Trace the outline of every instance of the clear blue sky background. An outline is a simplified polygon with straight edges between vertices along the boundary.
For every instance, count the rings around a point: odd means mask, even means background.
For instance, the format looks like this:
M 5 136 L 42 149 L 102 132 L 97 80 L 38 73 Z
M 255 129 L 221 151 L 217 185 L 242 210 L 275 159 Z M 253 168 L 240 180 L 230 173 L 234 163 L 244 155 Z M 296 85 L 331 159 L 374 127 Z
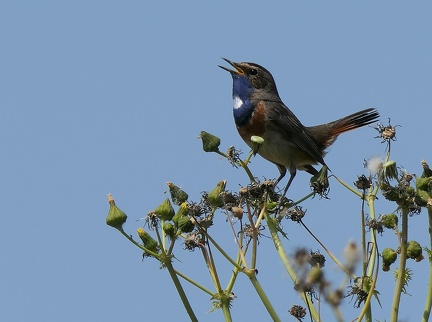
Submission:
M 234 1 L 201 2 L 87 1 L 14 1 L 0 4 L 0 145 L 2 153 L 0 172 L 1 228 L 0 321 L 188 321 L 187 316 L 167 274 L 152 260 L 141 261 L 141 253 L 104 222 L 108 208 L 106 194 L 113 193 L 117 203 L 130 217 L 125 227 L 132 235 L 143 222 L 135 222 L 166 198 L 166 181 L 171 181 L 187 190 L 192 200 L 198 200 L 201 191 L 211 189 L 220 179 L 227 179 L 229 190 L 247 184 L 246 175 L 215 155 L 203 153 L 197 136 L 202 129 L 220 135 L 223 150 L 232 145 L 247 151 L 237 133 L 232 119 L 231 82 L 230 75 L 217 67 L 223 57 L 238 61 L 254 61 L 266 67 L 274 74 L 282 98 L 306 125 L 324 123 L 367 107 L 378 107 L 384 123 L 400 124 L 392 155 L 399 165 L 414 173 L 421 173 L 420 160 L 425 159 L 432 163 L 430 139 L 430 121 L 432 102 L 432 6 L 429 2 L 385 1 L 361 2 L 332 1 L 327 3 Z M 360 201 L 332 179 L 330 200 L 312 199 L 303 206 L 309 210 L 305 222 L 338 257 L 350 239 L 360 240 Z M 371 127 L 342 136 L 331 149 L 326 159 L 333 172 L 351 184 L 363 171 L 363 160 L 375 156 L 384 156 L 385 150 Z M 259 278 L 283 320 L 292 321 L 287 312 L 291 305 L 300 303 L 269 239 L 263 238 L 258 260 Z M 429 270 L 427 260 L 420 263 L 408 262 L 415 273 L 407 291 L 415 296 L 403 296 L 400 318 L 404 321 L 420 320 Z M 268 316 L 245 277 L 241 276 L 235 292 L 238 297 L 233 304 L 234 321 L 267 321 Z M 186 253 L 178 250 L 178 269 L 195 275 L 208 288 L 211 284 L 199 253 Z M 289 237 L 284 246 L 292 253 L 300 246 L 323 251 L 300 226 L 286 221 L 284 227 Z M 210 298 L 186 285 L 200 321 L 222 321 L 221 312 L 210 313 Z M 392 272 L 379 274 L 383 309 L 377 308 L 374 318 L 388 321 L 393 287 Z M 427 219 L 423 213 L 410 219 L 411 237 L 428 246 Z M 278 173 L 273 165 L 255 157 L 250 166 L 257 177 L 275 178 Z M 214 236 L 234 252 L 233 237 L 221 214 Z M 295 200 L 309 192 L 308 174 L 299 174 L 289 195 Z M 396 247 L 395 236 L 390 232 L 381 238 L 381 247 Z M 347 300 L 344 309 L 345 320 L 352 320 L 358 313 Z M 329 275 L 338 274 L 336 266 L 328 259 L 326 269 Z M 395 209 L 381 202 L 377 213 L 389 213 Z M 222 265 L 221 275 L 225 285 L 231 268 Z M 343 277 L 340 273 L 334 280 L 335 287 Z M 334 320 L 329 311 L 325 316 L 327 321 Z

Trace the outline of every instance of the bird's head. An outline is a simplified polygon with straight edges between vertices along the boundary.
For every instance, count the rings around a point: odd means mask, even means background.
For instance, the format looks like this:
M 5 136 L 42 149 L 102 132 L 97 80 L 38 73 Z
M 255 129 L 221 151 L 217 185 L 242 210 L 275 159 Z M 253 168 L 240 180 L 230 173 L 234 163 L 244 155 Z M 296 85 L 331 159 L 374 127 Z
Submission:
M 233 81 L 233 96 L 237 96 L 241 97 L 253 95 L 260 99 L 270 99 L 275 98 L 279 99 L 279 97 L 274 79 L 270 72 L 263 67 L 255 63 L 245 62 L 236 63 L 225 58 L 222 58 L 227 62 L 234 67 L 234 70 L 222 66 L 218 66 L 227 71 L 232 75 Z

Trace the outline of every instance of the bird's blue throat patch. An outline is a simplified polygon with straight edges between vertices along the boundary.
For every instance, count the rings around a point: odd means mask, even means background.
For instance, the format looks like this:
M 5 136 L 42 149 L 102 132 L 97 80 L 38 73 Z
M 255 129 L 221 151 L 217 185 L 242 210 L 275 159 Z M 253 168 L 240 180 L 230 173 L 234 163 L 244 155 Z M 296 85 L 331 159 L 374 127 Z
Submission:
M 250 101 L 250 97 L 253 91 L 253 88 L 251 83 L 247 77 L 240 75 L 233 74 L 233 111 L 235 122 L 238 126 L 242 126 L 248 122 L 254 110 L 254 108 Z

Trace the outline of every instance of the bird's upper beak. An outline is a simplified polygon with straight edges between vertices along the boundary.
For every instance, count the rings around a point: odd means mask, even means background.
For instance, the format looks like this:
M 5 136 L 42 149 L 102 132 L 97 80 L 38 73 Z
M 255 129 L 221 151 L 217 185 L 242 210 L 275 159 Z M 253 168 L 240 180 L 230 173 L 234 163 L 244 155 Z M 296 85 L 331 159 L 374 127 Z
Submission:
M 245 73 L 242 68 L 240 68 L 239 64 L 229 60 L 225 58 L 221 58 L 224 60 L 229 63 L 229 64 L 235 68 L 235 70 L 230 69 L 220 65 L 217 65 L 221 68 L 229 72 L 233 75 L 245 75 Z

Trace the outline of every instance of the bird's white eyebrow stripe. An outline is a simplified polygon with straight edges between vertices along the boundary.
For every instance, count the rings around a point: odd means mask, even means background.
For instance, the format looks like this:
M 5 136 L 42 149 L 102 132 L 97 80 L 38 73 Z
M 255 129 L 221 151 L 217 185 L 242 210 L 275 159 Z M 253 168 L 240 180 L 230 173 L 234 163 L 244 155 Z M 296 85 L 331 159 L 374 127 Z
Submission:
M 238 109 L 239 108 L 243 105 L 243 101 L 237 96 L 234 96 L 233 101 L 233 105 L 234 109 Z

